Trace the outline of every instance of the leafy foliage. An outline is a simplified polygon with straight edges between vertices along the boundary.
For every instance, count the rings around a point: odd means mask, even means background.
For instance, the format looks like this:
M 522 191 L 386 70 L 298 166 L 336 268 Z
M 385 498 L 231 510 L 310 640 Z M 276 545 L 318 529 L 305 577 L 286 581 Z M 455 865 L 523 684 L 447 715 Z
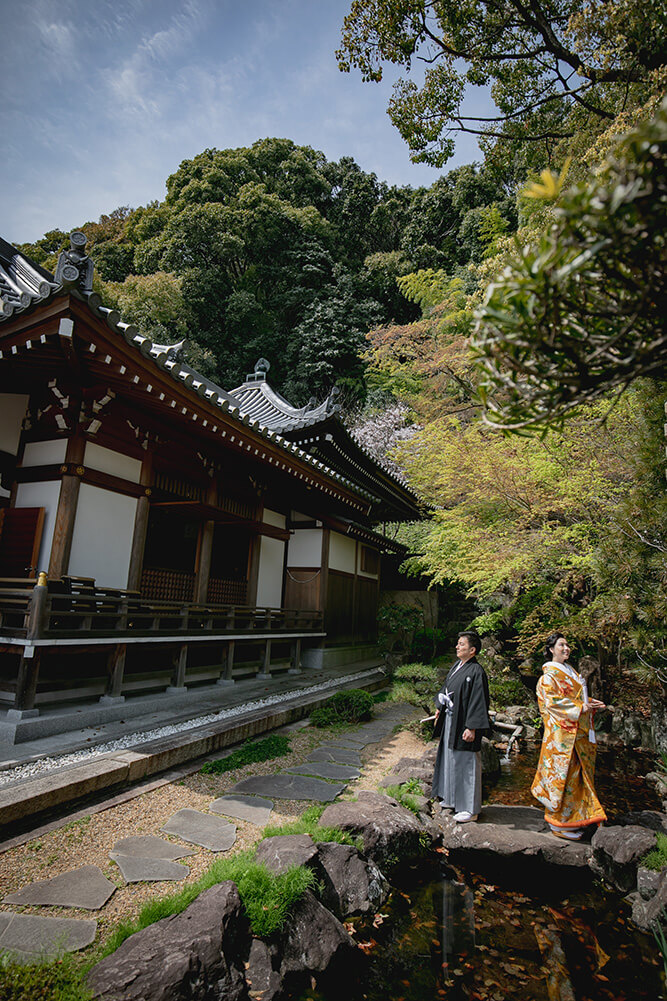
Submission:
M 283 735 L 273 734 L 259 741 L 247 740 L 241 747 L 222 759 L 207 762 L 201 767 L 201 772 L 207 774 L 220 774 L 240 768 L 250 763 L 270 760 L 287 755 L 290 750 L 289 738 Z
M 654 120 L 637 128 L 621 141 L 595 178 L 564 191 L 553 211 L 555 223 L 536 243 L 519 246 L 504 273 L 490 285 L 478 317 L 473 347 L 482 364 L 483 376 L 480 388 L 488 423 L 508 429 L 555 422 L 575 406 L 608 393 L 610 389 L 627 387 L 634 378 L 663 373 L 667 359 L 667 252 L 663 235 L 667 226 L 667 100 Z M 534 184 L 525 194 L 548 199 L 558 196 L 560 187 L 547 172 L 541 185 Z
M 322 706 L 315 709 L 310 716 L 311 724 L 318 727 L 338 726 L 370 719 L 372 714 L 373 700 L 371 694 L 363 690 L 351 689 L 333 694 Z
M 455 153 L 454 132 L 467 132 L 482 136 L 487 152 L 498 146 L 518 149 L 528 160 L 533 146 L 541 160 L 548 162 L 558 144 L 575 136 L 582 126 L 599 131 L 632 100 L 640 101 L 665 65 L 667 25 L 659 2 L 632 0 L 560 0 L 549 3 L 539 0 L 527 5 L 517 0 L 498 5 L 494 0 L 354 0 L 344 22 L 341 47 L 337 54 L 341 71 L 357 68 L 366 81 L 380 81 L 386 62 L 410 70 L 416 59 L 427 63 L 422 86 L 410 79 L 397 82 L 388 113 L 410 148 L 413 160 L 441 166 Z M 462 104 L 466 87 L 490 86 L 498 113 L 486 117 L 463 113 Z

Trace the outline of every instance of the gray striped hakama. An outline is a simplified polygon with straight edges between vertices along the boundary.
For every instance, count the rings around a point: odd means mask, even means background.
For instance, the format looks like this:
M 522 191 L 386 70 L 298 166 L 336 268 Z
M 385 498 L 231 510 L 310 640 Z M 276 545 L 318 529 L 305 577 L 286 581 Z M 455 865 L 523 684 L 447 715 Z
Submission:
M 452 713 L 447 711 L 444 731 L 440 740 L 435 764 L 432 791 L 442 802 L 443 806 L 453 808 L 456 813 L 466 811 L 473 815 L 480 813 L 482 802 L 482 775 L 481 752 L 452 750 L 449 746 Z

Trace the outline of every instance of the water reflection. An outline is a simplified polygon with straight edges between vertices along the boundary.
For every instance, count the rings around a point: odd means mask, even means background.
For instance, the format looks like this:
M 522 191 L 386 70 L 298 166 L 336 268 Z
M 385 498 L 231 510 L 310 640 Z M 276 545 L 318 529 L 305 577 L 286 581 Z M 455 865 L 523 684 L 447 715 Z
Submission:
M 475 930 L 474 897 L 472 890 L 463 882 L 458 881 L 456 873 L 451 867 L 443 866 L 442 885 L 433 884 L 434 911 L 441 928 L 441 958 L 440 966 L 444 982 L 450 985 L 453 981 L 451 970 L 459 967 L 459 959 L 472 955 L 475 948 Z

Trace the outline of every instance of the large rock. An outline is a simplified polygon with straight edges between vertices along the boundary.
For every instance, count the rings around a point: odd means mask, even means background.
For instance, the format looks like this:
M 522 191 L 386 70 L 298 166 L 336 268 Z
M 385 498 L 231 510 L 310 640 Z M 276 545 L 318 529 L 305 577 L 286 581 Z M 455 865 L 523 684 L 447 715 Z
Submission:
M 656 927 L 657 923 L 661 921 L 663 910 L 667 909 L 667 870 L 663 870 L 658 876 L 657 886 L 651 898 L 647 900 L 643 897 L 641 891 L 636 891 L 627 897 L 632 906 L 632 922 L 645 931 L 649 931 Z
M 588 862 L 591 851 L 590 845 L 560 840 L 553 836 L 544 821 L 542 812 L 534 807 L 522 806 L 495 805 L 483 808 L 478 823 L 456 824 L 450 815 L 441 812 L 436 815 L 435 822 L 441 830 L 443 847 L 449 851 L 450 860 L 455 864 L 499 878 L 515 878 L 524 882 L 550 876 L 559 881 L 572 877 L 581 883 L 586 877 L 590 878 Z
M 251 945 L 245 974 L 249 997 L 254 1001 L 273 1001 L 281 996 L 282 989 L 282 981 L 279 970 L 280 959 L 275 945 L 270 946 L 261 939 L 253 938 Z
M 499 756 L 495 747 L 490 739 L 483 737 L 481 747 L 482 772 L 484 775 L 491 776 L 499 774 L 501 769 Z
M 338 827 L 362 838 L 365 853 L 382 869 L 392 867 L 398 860 L 417 855 L 420 849 L 420 837 L 423 827 L 413 813 L 398 804 L 396 800 L 388 796 L 363 790 L 356 802 L 338 802 L 326 807 L 320 819 L 320 825 Z
M 529 724 L 533 724 L 538 713 L 537 704 L 533 703 L 530 705 L 515 705 L 507 706 L 495 713 L 495 719 L 499 722 L 515 726 Z
M 231 1001 L 241 1001 L 246 995 L 243 967 L 244 952 L 247 948 L 249 930 L 235 883 L 225 881 L 205 891 L 182 913 L 162 919 L 126 939 L 116 952 L 105 958 L 90 971 L 88 981 L 94 997 L 110 1001 L 181 1001 L 185 997 L 191 1001 L 208 1001 L 215 998 Z
M 663 685 L 659 687 L 652 687 L 650 690 L 651 716 L 650 720 L 651 736 L 651 746 L 659 753 L 667 752 L 667 691 Z
M 637 826 L 660 832 L 667 834 L 667 815 L 663 812 L 651 810 L 639 810 L 631 812 L 616 819 L 615 826 Z
M 322 903 L 339 918 L 344 918 L 354 914 L 361 914 L 377 911 L 387 897 L 389 888 L 384 876 L 373 862 L 363 858 L 353 846 L 340 844 L 333 842 L 318 843 L 317 871 L 322 887 Z
M 623 893 L 628 893 L 636 888 L 638 861 L 648 852 L 656 846 L 656 833 L 644 827 L 628 825 L 604 827 L 598 829 L 592 839 L 591 843 L 593 851 L 590 864 L 593 871 Z
M 265 839 L 258 846 L 256 857 L 256 861 L 265 865 L 271 871 L 277 874 L 283 873 L 292 866 L 309 866 L 314 869 L 317 852 L 317 848 L 311 837 L 307 834 L 291 835 L 277 836 Z
M 317 900 L 313 893 L 306 891 L 300 899 L 289 919 L 283 934 L 282 961 L 280 971 L 284 986 L 290 993 L 296 993 L 297 984 L 304 983 L 304 974 L 315 978 L 319 986 L 328 983 L 339 983 L 354 974 L 357 947 L 339 920 Z

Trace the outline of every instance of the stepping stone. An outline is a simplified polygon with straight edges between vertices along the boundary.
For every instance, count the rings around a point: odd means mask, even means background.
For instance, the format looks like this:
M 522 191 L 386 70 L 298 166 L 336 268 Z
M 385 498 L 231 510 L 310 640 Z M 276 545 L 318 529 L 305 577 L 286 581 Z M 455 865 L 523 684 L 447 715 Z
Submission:
M 360 771 L 353 767 L 326 762 L 319 762 L 309 763 L 307 761 L 300 765 L 291 766 L 285 769 L 285 772 L 302 775 L 310 775 L 328 779 L 357 779 L 360 775 Z
M 111 857 L 117 854 L 127 857 L 168 860 L 172 861 L 197 854 L 195 850 L 190 850 L 157 837 L 150 836 L 132 836 L 120 839 L 113 846 Z
M 356 751 L 360 751 L 365 745 L 363 740 L 339 738 L 341 739 L 333 739 L 319 746 L 322 747 L 332 748 L 334 747 Z
M 313 751 L 309 756 L 307 761 L 325 761 L 361 767 L 361 760 L 359 754 L 355 751 L 348 749 L 326 746 L 323 745 Z
M 166 833 L 177 835 L 184 840 L 201 846 L 215 852 L 226 851 L 232 847 L 236 839 L 236 826 L 216 816 L 212 816 L 193 809 L 182 809 L 172 816 L 161 829 Z
M 339 783 L 327 782 L 318 778 L 282 773 L 274 775 L 253 776 L 239 782 L 233 787 L 232 792 L 236 792 L 269 796 L 273 798 L 292 800 L 305 800 L 321 802 L 332 802 L 346 787 L 346 783 Z
M 227 795 L 219 798 L 209 805 L 209 810 L 214 813 L 220 814 L 249 822 L 259 827 L 267 826 L 274 804 L 272 800 L 253 796 Z
M 112 851 L 109 856 L 118 866 L 126 883 L 149 881 L 183 880 L 188 876 L 190 871 L 189 867 L 170 860 L 151 857 L 131 856 Z
M 96 935 L 97 921 L 90 919 L 84 920 L 44 917 L 26 914 L 12 914 L 9 921 L 0 925 L 0 951 L 11 952 L 11 958 L 19 962 L 28 963 L 57 958 L 64 953 L 81 949 L 92 943 Z
M 88 865 L 52 878 L 34 882 L 3 898 L 4 903 L 43 905 L 56 905 L 66 907 L 77 907 L 87 909 L 99 909 L 106 903 L 116 888 L 113 882 L 107 879 L 97 865 Z

